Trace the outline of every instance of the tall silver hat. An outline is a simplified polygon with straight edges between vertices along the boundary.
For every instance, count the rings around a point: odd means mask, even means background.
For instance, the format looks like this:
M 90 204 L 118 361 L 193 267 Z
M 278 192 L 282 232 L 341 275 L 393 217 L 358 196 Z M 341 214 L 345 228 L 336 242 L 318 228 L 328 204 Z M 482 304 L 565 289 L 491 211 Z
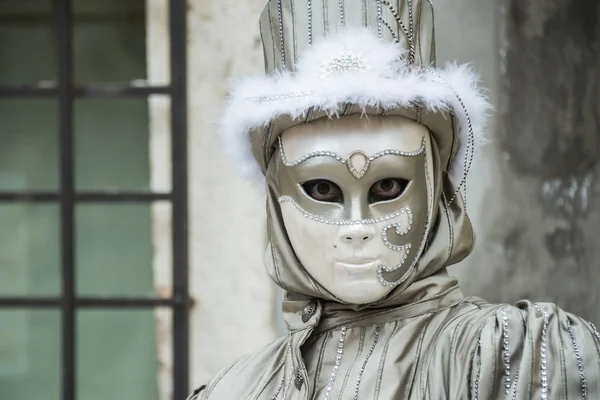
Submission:
M 468 66 L 451 64 L 443 68 L 436 68 L 433 6 L 430 0 L 269 0 L 260 18 L 260 30 L 264 51 L 266 74 L 234 80 L 221 124 L 221 133 L 226 149 L 234 158 L 243 175 L 256 182 L 261 182 L 279 135 L 289 127 L 327 116 L 340 116 L 354 113 L 400 115 L 416 120 L 429 128 L 439 149 L 441 162 L 456 188 L 461 188 L 471 162 L 474 146 L 484 131 L 489 104 L 477 86 L 477 76 Z

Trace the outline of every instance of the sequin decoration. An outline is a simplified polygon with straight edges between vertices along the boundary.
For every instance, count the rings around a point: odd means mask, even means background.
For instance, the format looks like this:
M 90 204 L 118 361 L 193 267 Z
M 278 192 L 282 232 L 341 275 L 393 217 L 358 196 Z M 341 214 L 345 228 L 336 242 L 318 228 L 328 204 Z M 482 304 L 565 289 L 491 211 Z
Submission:
M 454 87 L 444 80 L 441 75 L 437 74 L 441 82 L 448 86 L 449 89 L 453 92 L 463 111 L 467 122 L 468 133 L 468 137 L 465 149 L 464 160 L 464 170 L 462 178 L 455 190 L 451 198 L 448 202 L 450 205 L 456 198 L 461 190 L 465 188 L 467 177 L 473 162 L 475 143 L 475 138 L 471 119 L 465 104 Z M 466 191 L 465 189 L 464 204 L 466 209 Z
M 502 318 L 502 327 L 503 349 L 504 373 L 505 377 L 504 380 L 505 394 L 510 394 L 511 384 L 510 359 L 509 341 L 508 332 L 508 318 L 506 313 L 504 309 L 501 310 Z
M 388 231 L 391 229 L 395 229 L 396 234 L 402 236 L 409 232 L 412 225 L 413 218 L 411 209 L 406 206 L 407 212 L 406 212 L 408 221 L 405 225 L 400 222 L 395 223 L 385 226 L 382 230 L 382 236 L 384 244 L 393 251 L 404 251 L 399 262 L 396 263 L 393 268 L 386 270 L 396 270 L 402 266 L 408 257 L 409 252 L 412 246 L 410 243 L 399 245 L 392 244 L 388 239 Z M 378 278 L 380 282 L 385 281 L 381 272 L 387 268 L 381 265 L 378 269 Z M 387 284 L 383 285 L 387 287 Z
M 590 322 L 589 324 L 590 324 L 593 329 L 594 336 L 600 341 L 600 334 L 597 329 L 595 325 L 594 324 Z
M 335 159 L 341 163 L 346 164 L 349 158 L 357 152 L 357 151 L 351 153 L 347 159 L 332 151 L 315 151 L 307 154 L 296 160 L 290 161 L 285 153 L 281 137 L 279 137 L 279 148 L 283 163 L 288 167 L 295 167 L 308 160 L 317 157 L 329 157 Z M 390 149 L 386 149 L 368 157 L 369 163 L 377 159 L 387 155 L 392 155 L 408 157 L 413 157 L 422 154 L 426 149 L 426 139 L 423 138 L 419 149 L 414 151 L 409 152 Z
M 370 157 L 370 161 L 372 161 L 383 156 L 388 155 L 406 156 L 410 157 L 419 155 L 425 151 L 426 147 L 426 140 L 422 138 L 421 146 L 419 149 L 411 152 L 402 151 L 394 150 L 389 149 L 381 151 Z
M 358 400 L 358 396 L 363 374 L 366 368 L 368 362 L 378 342 L 380 335 L 381 328 L 378 324 L 375 329 L 373 342 L 361 367 L 359 374 L 357 383 L 354 391 L 354 395 L 353 399 Z
M 284 38 L 283 21 L 282 0 L 278 0 L 277 5 L 278 16 L 279 22 L 279 27 L 280 43 L 281 49 L 282 67 L 285 71 L 286 67 L 286 63 Z
M 382 23 L 383 19 L 382 14 L 382 9 L 381 0 L 377 0 L 376 4 L 377 6 L 377 11 L 378 31 L 378 37 L 381 38 L 382 38 L 383 34 L 382 27 Z
M 582 400 L 587 400 L 588 398 L 587 383 L 587 379 L 584 370 L 583 362 L 578 344 L 577 344 L 573 329 L 572 328 L 570 319 L 567 319 L 567 327 L 571 339 L 572 345 L 576 358 L 579 372 L 581 389 L 582 393 Z
M 365 175 L 369 168 L 370 164 L 370 160 L 368 156 L 364 152 L 360 151 L 354 151 L 349 155 L 346 163 L 349 170 L 353 176 L 357 179 L 361 179 Z
M 549 318 L 548 312 L 542 309 L 538 304 L 534 304 L 535 309 L 543 316 L 543 320 L 541 336 L 540 351 L 540 362 L 541 384 L 541 400 L 548 400 L 548 383 L 547 362 L 546 345 L 547 347 L 546 337 Z
M 289 376 L 285 387 L 283 393 L 282 399 L 285 400 L 289 391 L 294 375 L 292 372 L 292 370 L 289 371 Z
M 307 25 L 308 31 L 308 41 L 309 45 L 312 45 L 312 0 L 307 0 L 307 9 L 308 27 Z
M 367 61 L 360 55 L 349 51 L 345 51 L 338 55 L 331 58 L 323 63 L 320 67 L 321 75 L 320 77 L 323 79 L 346 73 L 353 73 L 366 70 L 368 67 Z
M 338 344 L 337 352 L 335 361 L 330 377 L 326 390 L 324 398 L 326 400 L 330 400 L 331 394 L 338 371 L 341 364 L 342 357 L 343 353 L 344 344 L 347 328 L 348 327 L 342 326 L 340 334 L 340 338 Z
M 383 272 L 392 272 L 400 268 L 405 262 L 408 257 L 411 246 L 409 245 L 405 252 L 401 255 L 401 260 L 391 267 L 391 268 L 387 266 L 382 264 L 378 266 L 377 273 L 377 277 L 379 282 L 382 286 L 389 287 L 393 287 L 397 286 L 400 282 L 400 280 L 396 281 L 387 281 L 383 276 Z M 415 261 L 412 266 L 416 265 L 416 259 Z
M 403 255 L 401 260 L 391 268 L 384 265 L 378 265 L 377 270 L 377 276 L 380 284 L 386 287 L 394 287 L 400 284 L 404 280 L 404 276 L 394 281 L 387 280 L 383 275 L 384 272 L 389 273 L 394 271 L 401 267 L 408 257 L 408 250 L 406 250 Z M 426 221 L 423 236 L 419 244 L 418 251 L 408 270 L 411 271 L 416 265 L 419 260 L 419 256 L 423 251 L 429 231 L 430 224 L 429 220 Z M 432 209 L 431 201 L 429 201 L 427 215 L 431 215 Z M 426 161 L 424 166 L 425 170 L 425 176 L 428 177 L 428 170 L 427 163 Z M 423 138 L 423 153 L 425 150 L 424 146 L 426 141 Z M 434 198 L 430 188 L 430 199 Z
M 406 208 L 407 219 L 409 219 L 405 225 L 401 222 L 397 222 L 386 226 L 382 228 L 382 237 L 384 242 L 386 246 L 392 250 L 397 251 L 405 250 L 410 248 L 410 244 L 406 245 L 396 245 L 389 242 L 388 235 L 388 231 L 391 229 L 395 229 L 396 234 L 402 236 L 409 232 L 412 225 L 413 219 L 412 212 L 408 206 Z
M 513 380 L 513 390 L 511 399 L 514 400 L 518 400 L 516 399 L 517 393 L 517 386 L 519 375 L 519 370 L 517 369 L 515 376 Z
M 312 97 L 317 95 L 320 93 L 310 91 L 308 92 L 302 92 L 285 94 L 281 95 L 265 96 L 256 96 L 248 97 L 247 100 L 253 102 L 261 103 L 270 102 L 274 102 L 287 101 L 305 98 L 308 97 Z
M 477 354 L 474 356 L 478 356 L 477 369 L 475 376 L 473 380 L 472 393 L 472 400 L 479 400 L 478 394 L 479 395 L 478 388 L 479 390 L 479 382 L 481 371 L 481 336 L 485 325 L 486 324 L 482 323 L 480 328 L 478 341 L 477 346 Z
M 271 397 L 271 400 L 277 400 L 284 386 L 285 380 L 285 363 L 282 367 L 282 371 L 283 371 L 281 379 L 275 394 Z M 291 353 L 291 336 L 288 336 L 288 344 L 285 358 L 287 358 Z M 290 369 L 290 378 L 287 385 L 286 386 L 286 390 L 284 390 L 284 400 L 287 391 L 289 388 L 289 382 L 291 382 L 291 380 L 292 374 Z

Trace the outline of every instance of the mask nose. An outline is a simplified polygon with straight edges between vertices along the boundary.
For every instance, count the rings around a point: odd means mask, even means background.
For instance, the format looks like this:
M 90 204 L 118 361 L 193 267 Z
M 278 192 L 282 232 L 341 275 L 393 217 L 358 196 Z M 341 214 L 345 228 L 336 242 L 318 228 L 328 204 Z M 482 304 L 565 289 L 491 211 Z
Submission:
M 339 236 L 341 242 L 350 245 L 356 246 L 368 243 L 375 238 L 375 227 L 368 225 L 358 224 L 356 225 L 349 225 L 340 227 Z

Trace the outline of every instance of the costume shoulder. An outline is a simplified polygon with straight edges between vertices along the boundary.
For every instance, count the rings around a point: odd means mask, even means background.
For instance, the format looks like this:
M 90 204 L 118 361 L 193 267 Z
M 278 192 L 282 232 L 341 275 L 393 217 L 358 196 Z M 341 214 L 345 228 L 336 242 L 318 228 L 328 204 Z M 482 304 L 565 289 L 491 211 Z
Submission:
M 275 369 L 285 356 L 286 346 L 286 338 L 284 337 L 274 341 L 252 353 L 245 355 L 234 362 L 222 367 L 209 382 L 196 389 L 188 398 L 187 400 L 240 399 L 246 398 L 246 393 L 264 380 L 271 370 Z
M 455 387 L 451 390 L 468 391 L 472 400 L 508 397 L 515 399 L 600 399 L 600 335 L 593 324 L 550 303 L 532 303 L 528 301 L 522 301 L 513 306 L 500 304 L 476 303 L 478 310 L 464 315 L 447 326 L 446 337 L 451 339 L 449 358 L 450 370 L 455 369 L 460 374 L 449 373 L 449 379 L 462 381 L 460 390 Z M 458 374 L 469 377 L 466 381 Z

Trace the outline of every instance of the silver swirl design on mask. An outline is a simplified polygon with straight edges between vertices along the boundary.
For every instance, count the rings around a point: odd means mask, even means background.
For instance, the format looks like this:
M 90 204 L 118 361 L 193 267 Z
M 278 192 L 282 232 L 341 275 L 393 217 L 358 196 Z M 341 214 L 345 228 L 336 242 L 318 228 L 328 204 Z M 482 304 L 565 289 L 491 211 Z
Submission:
M 382 228 L 382 237 L 385 245 L 393 251 L 403 251 L 400 261 L 395 264 L 391 269 L 382 264 L 378 266 L 377 274 L 379 282 L 384 286 L 389 287 L 394 286 L 389 284 L 382 276 L 383 271 L 391 271 L 400 268 L 404 263 L 408 257 L 409 252 L 412 246 L 410 243 L 402 244 L 397 244 L 390 242 L 388 235 L 388 231 L 394 229 L 394 233 L 400 237 L 405 235 L 409 232 L 412 225 L 413 217 L 411 209 L 407 207 L 408 224 L 404 224 L 399 222 L 388 225 Z
M 408 222 L 404 227 L 402 223 L 395 223 L 385 226 L 382 230 L 383 241 L 387 247 L 394 251 L 403 251 L 400 261 L 395 264 L 392 268 L 390 268 L 382 264 L 378 266 L 377 271 L 378 280 L 383 286 L 390 287 L 396 286 L 394 282 L 389 282 L 383 278 L 383 271 L 387 272 L 396 270 L 403 265 L 408 257 L 412 245 L 410 243 L 402 244 L 397 244 L 390 242 L 388 235 L 389 235 L 388 231 L 395 229 L 391 232 L 395 233 L 399 237 L 403 236 L 408 233 L 412 225 L 412 211 L 407 207 Z
M 428 219 L 425 224 L 424 234 L 421 240 L 415 257 L 407 271 L 408 272 L 395 281 L 387 281 L 383 275 L 384 272 L 389 273 L 395 271 L 401 267 L 407 259 L 410 249 L 410 247 L 405 250 L 399 263 L 390 268 L 384 265 L 379 265 L 377 269 L 377 276 L 380 284 L 386 287 L 395 287 L 404 281 L 408 273 L 414 269 L 419 260 L 419 258 L 423 251 L 429 230 L 430 224 Z M 432 210 L 431 201 L 428 201 L 427 212 L 428 217 L 432 214 Z M 427 162 L 425 162 L 425 174 L 427 180 L 428 178 L 428 169 Z M 433 198 L 433 194 L 431 193 L 431 189 L 429 189 L 430 193 L 429 194 L 430 198 Z M 412 226 L 412 214 L 410 214 L 410 223 Z M 385 231 L 387 237 L 387 231 L 389 228 Z
M 409 231 L 412 225 L 413 217 L 412 212 L 408 206 L 406 206 L 406 212 L 408 219 L 408 223 L 404 224 L 401 222 L 397 222 L 386 226 L 382 228 L 382 234 L 383 240 L 386 246 L 392 250 L 397 251 L 401 251 L 406 249 L 410 249 L 411 245 L 409 244 L 401 244 L 403 245 L 395 244 L 390 242 L 388 236 L 388 231 L 395 227 L 395 232 L 398 236 L 402 236 L 406 235 Z

